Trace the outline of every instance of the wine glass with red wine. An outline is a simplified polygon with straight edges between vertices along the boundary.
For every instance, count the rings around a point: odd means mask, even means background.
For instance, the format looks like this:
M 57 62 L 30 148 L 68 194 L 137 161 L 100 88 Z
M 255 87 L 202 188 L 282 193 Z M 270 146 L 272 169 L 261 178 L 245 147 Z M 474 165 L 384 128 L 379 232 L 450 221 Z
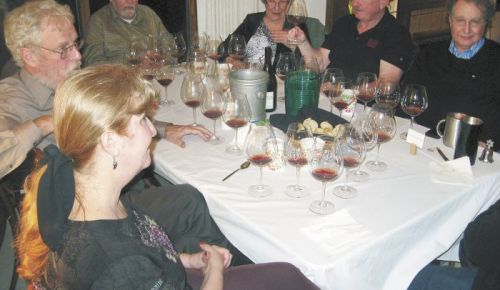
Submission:
M 400 90 L 399 83 L 394 81 L 379 80 L 376 90 L 375 95 L 375 100 L 377 104 L 382 104 L 391 108 L 392 112 L 392 116 L 394 116 L 394 112 L 400 101 Z
M 352 103 L 356 101 L 356 96 L 354 88 L 351 80 L 347 78 L 343 77 L 337 77 L 332 85 L 332 86 L 328 92 L 331 104 L 336 107 L 339 111 L 339 116 L 342 117 L 342 113 L 344 109 L 351 105 Z
M 291 197 L 300 198 L 309 195 L 307 188 L 300 184 L 300 173 L 303 166 L 307 165 L 308 161 L 307 162 L 306 145 L 314 143 L 313 135 L 309 129 L 301 125 L 301 123 L 293 122 L 288 126 L 287 135 L 288 139 L 285 146 L 285 155 L 289 164 L 296 168 L 296 183 L 292 185 L 288 185 L 285 190 L 285 194 Z
M 233 144 L 226 148 L 225 152 L 230 154 L 239 155 L 243 152 L 238 145 L 238 129 L 247 125 L 251 117 L 251 113 L 250 106 L 247 99 L 245 95 L 238 96 L 234 94 L 228 93 L 226 100 L 226 109 L 223 114 L 223 120 L 226 125 L 234 129 L 235 133 L 235 139 Z
M 244 37 L 240 34 L 232 34 L 229 41 L 228 48 L 228 52 L 229 56 L 237 60 L 241 61 L 245 58 L 246 52 L 246 42 Z
M 158 82 L 165 88 L 165 94 L 161 96 L 160 101 L 160 105 L 164 105 L 171 106 L 175 104 L 175 102 L 168 97 L 168 93 L 167 89 L 168 87 L 172 82 L 175 78 L 175 73 L 172 66 L 166 66 L 159 70 L 155 77 Z
M 343 165 L 346 172 L 345 177 L 345 183 L 342 185 L 336 186 L 333 190 L 334 195 L 346 199 L 355 197 L 357 193 L 357 189 L 348 184 L 350 174 L 347 170 L 356 168 L 363 162 L 366 153 L 364 144 L 365 143 L 362 137 L 357 134 L 361 133 L 355 127 L 348 125 L 343 128 L 345 129 L 338 132 L 343 132 L 337 138 L 339 142 L 338 147 L 343 160 Z
M 267 125 L 260 126 L 254 126 L 247 137 L 245 143 L 245 148 L 248 159 L 251 163 L 259 168 L 259 183 L 256 185 L 251 185 L 248 189 L 249 195 L 260 197 L 265 197 L 273 193 L 269 185 L 264 185 L 262 182 L 262 171 L 263 167 L 272 161 L 272 152 L 277 152 L 277 148 L 271 148 L 272 146 L 276 146 L 277 143 L 271 128 Z
M 375 110 L 371 110 L 368 116 L 370 125 L 376 133 L 377 139 L 377 155 L 376 160 L 367 162 L 366 166 L 373 171 L 383 171 L 387 169 L 387 164 L 379 160 L 380 145 L 384 143 L 389 142 L 394 136 L 396 131 L 396 127 L 395 120 L 390 114 L 391 113 Z
M 414 128 L 413 127 L 415 117 L 423 113 L 427 109 L 428 105 L 428 98 L 426 88 L 425 86 L 417 84 L 408 84 L 405 89 L 404 93 L 401 100 L 401 107 L 403 111 L 411 117 L 410 129 Z M 407 132 L 403 132 L 400 137 L 406 140 L 407 136 Z
M 333 68 L 328 68 L 323 72 L 322 77 L 322 82 L 320 87 L 320 91 L 328 98 L 335 97 L 337 96 L 336 92 L 334 91 L 335 87 L 336 80 L 340 77 L 344 77 L 343 71 L 339 68 L 337 68 L 331 67 Z M 333 110 L 333 105 L 330 101 L 330 112 L 334 111 Z
M 357 99 L 364 104 L 364 111 L 366 111 L 366 105 L 375 99 L 375 93 L 377 85 L 377 75 L 373 73 L 369 72 L 363 72 L 358 74 L 356 82 L 357 92 Z
M 335 180 L 341 175 L 343 168 L 343 163 L 341 155 L 340 155 L 334 138 L 327 136 L 322 136 L 316 140 L 315 144 L 308 152 L 309 169 L 313 177 L 322 183 L 322 196 L 321 200 L 314 200 L 308 208 L 314 213 L 322 215 L 327 215 L 334 212 L 335 205 L 331 202 L 326 200 L 326 184 Z
M 196 108 L 200 106 L 204 96 L 205 92 L 205 87 L 201 75 L 189 73 L 185 75 L 181 88 L 181 98 L 185 105 L 192 108 L 193 114 L 193 121 L 192 126 L 200 126 L 196 122 Z
M 287 20 L 296 27 L 300 26 L 305 20 L 307 16 L 307 9 L 306 4 L 304 0 L 291 0 L 288 7 L 287 14 Z M 297 45 L 302 43 L 303 41 L 300 40 L 296 38 L 292 39 L 288 39 L 288 44 Z
M 373 127 L 369 123 L 368 114 L 364 112 L 357 112 L 354 116 L 350 123 L 349 137 L 351 140 L 351 144 L 355 146 L 359 146 L 359 149 L 363 149 L 365 152 L 363 159 L 359 161 L 358 166 L 354 169 L 349 172 L 350 176 L 350 179 L 356 182 L 362 182 L 367 181 L 369 177 L 369 173 L 360 169 L 363 162 L 366 157 L 366 153 L 374 148 L 377 144 L 377 136 L 376 132 Z
M 213 134 L 208 142 L 214 145 L 220 144 L 224 142 L 224 138 L 216 136 L 216 122 L 223 114 L 226 108 L 226 104 L 224 99 L 220 91 L 215 88 L 211 88 L 207 93 L 203 99 L 201 106 L 201 112 L 208 118 L 213 120 Z

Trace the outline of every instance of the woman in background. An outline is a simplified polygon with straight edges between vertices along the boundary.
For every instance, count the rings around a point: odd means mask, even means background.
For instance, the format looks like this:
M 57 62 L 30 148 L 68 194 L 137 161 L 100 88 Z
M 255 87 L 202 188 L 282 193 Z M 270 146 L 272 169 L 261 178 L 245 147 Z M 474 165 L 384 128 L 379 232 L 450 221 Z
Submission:
M 52 145 L 46 148 L 43 165 L 32 173 L 25 182 L 26 194 L 22 205 L 20 229 L 16 242 L 20 263 L 18 270 L 21 277 L 31 282 L 38 289 L 184 289 L 243 289 L 318 289 L 294 267 L 285 263 L 275 263 L 237 267 L 224 273 L 233 258 L 228 250 L 217 246 L 200 243 L 201 251 L 193 254 L 178 253 L 161 227 L 146 214 L 120 198 L 121 189 L 139 172 L 151 163 L 150 148 L 151 141 L 156 131 L 150 120 L 152 104 L 155 93 L 150 83 L 144 80 L 134 71 L 119 65 L 101 65 L 87 68 L 70 77 L 57 88 L 54 103 L 54 131 L 58 147 Z

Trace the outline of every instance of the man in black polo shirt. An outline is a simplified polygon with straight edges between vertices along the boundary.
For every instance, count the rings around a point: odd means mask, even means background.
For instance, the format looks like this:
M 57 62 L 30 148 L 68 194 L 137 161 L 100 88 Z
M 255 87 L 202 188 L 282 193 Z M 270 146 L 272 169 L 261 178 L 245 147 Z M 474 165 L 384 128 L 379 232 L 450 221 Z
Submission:
M 296 37 L 305 41 L 298 46 L 303 56 L 314 56 L 318 58 L 322 70 L 329 66 L 341 68 L 345 76 L 355 80 L 359 72 L 372 72 L 378 74 L 379 78 L 391 81 L 399 81 L 402 75 L 412 62 L 414 54 L 414 50 L 410 34 L 407 29 L 397 23 L 395 18 L 391 15 L 386 8 L 391 0 L 352 0 L 353 14 L 342 17 L 334 24 L 332 32 L 327 36 L 321 48 L 313 49 L 301 30 L 297 28 L 290 30 L 289 34 L 290 38 Z

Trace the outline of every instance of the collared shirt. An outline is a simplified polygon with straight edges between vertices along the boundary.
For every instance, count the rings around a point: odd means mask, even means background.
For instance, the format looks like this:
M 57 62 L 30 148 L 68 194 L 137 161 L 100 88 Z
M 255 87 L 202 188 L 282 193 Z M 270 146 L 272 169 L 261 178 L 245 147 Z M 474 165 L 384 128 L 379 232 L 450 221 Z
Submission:
M 474 44 L 468 49 L 464 51 L 459 51 L 454 40 L 451 41 L 449 48 L 449 52 L 458 58 L 463 59 L 471 59 L 483 46 L 486 40 L 482 37 L 479 41 Z
M 345 76 L 354 80 L 359 72 L 371 72 L 379 74 L 380 65 L 380 61 L 383 60 L 399 68 L 404 72 L 407 70 L 413 59 L 415 50 L 408 30 L 397 22 L 395 18 L 387 11 L 376 26 L 360 34 L 357 29 L 357 25 L 360 21 L 353 15 L 348 15 L 341 18 L 335 22 L 331 33 L 326 36 L 322 47 L 329 50 L 330 67 L 342 68 Z
M 46 146 L 54 143 L 53 133 L 44 138 L 40 129 L 36 126 L 32 120 L 44 115 L 52 115 L 54 90 L 44 85 L 29 73 L 24 70 L 20 70 L 19 72 L 10 77 L 4 79 L 0 81 L 0 178 L 1 178 L 19 166 L 24 160 L 27 154 L 32 148 L 37 147 L 42 149 Z
M 157 36 L 168 33 L 161 20 L 153 10 L 146 6 L 142 5 L 138 5 L 135 18 L 129 23 L 121 18 L 113 8 L 110 3 L 93 14 L 90 19 L 87 33 L 85 37 L 85 45 L 83 49 L 83 59 L 85 66 L 101 63 L 125 63 L 124 57 L 132 40 L 140 42 L 146 49 L 148 35 Z

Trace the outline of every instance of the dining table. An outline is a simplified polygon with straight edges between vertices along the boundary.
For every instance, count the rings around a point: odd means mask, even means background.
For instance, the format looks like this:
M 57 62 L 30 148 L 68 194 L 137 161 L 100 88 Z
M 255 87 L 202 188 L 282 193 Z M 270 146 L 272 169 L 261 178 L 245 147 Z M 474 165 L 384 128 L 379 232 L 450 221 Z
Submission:
M 463 179 L 448 176 L 448 181 L 437 178 L 444 162 L 436 147 L 453 160 L 453 149 L 444 146 L 441 139 L 426 138 L 422 147 L 412 154 L 408 143 L 398 136 L 409 128 L 409 119 L 396 117 L 397 132 L 394 138 L 380 147 L 380 159 L 389 165 L 386 171 L 376 172 L 360 167 L 369 173 L 369 180 L 349 183 L 357 189 L 357 196 L 350 199 L 342 199 L 332 194 L 332 188 L 344 182 L 344 175 L 327 185 L 326 199 L 334 203 L 335 211 L 329 215 L 316 215 L 308 209 L 311 202 L 321 198 L 321 182 L 314 179 L 306 166 L 301 171 L 300 183 L 309 189 L 309 195 L 301 198 L 288 197 L 284 192 L 286 186 L 295 183 L 295 167 L 286 165 L 273 170 L 264 167 L 263 182 L 271 187 L 273 193 L 265 198 L 248 195 L 248 186 L 258 183 L 259 169 L 256 165 L 240 170 L 223 182 L 223 178 L 236 169 L 248 158 L 244 152 L 240 155 L 227 154 L 224 149 L 234 140 L 235 132 L 220 120 L 216 122 L 217 134 L 226 140 L 222 144 L 212 145 L 193 135 L 184 136 L 186 147 L 182 148 L 163 139 L 156 143 L 153 153 L 154 171 L 174 184 L 189 183 L 200 191 L 206 200 L 212 217 L 225 235 L 238 249 L 256 263 L 283 261 L 293 264 L 307 277 L 322 289 L 351 290 L 391 290 L 406 289 L 420 269 L 445 253 L 447 259 L 457 260 L 456 247 L 465 228 L 477 216 L 500 198 L 500 156 L 495 152 L 493 164 L 477 161 L 471 168 L 472 174 Z M 185 124 L 192 123 L 192 109 L 181 102 L 180 93 L 183 74 L 177 76 L 167 89 L 168 95 L 176 103 L 171 106 L 160 106 L 156 114 L 156 120 Z M 213 121 L 205 117 L 197 110 L 197 122 L 212 131 Z M 237 130 L 241 148 L 245 137 L 253 123 Z M 329 111 L 330 105 L 328 99 L 320 95 L 319 107 Z M 284 103 L 280 101 L 277 110 L 266 115 L 285 113 Z M 376 149 L 367 153 L 366 160 L 374 160 Z M 426 128 L 415 125 L 415 131 L 425 132 Z M 275 128 L 277 135 L 285 134 Z M 363 110 L 359 104 L 355 110 Z

